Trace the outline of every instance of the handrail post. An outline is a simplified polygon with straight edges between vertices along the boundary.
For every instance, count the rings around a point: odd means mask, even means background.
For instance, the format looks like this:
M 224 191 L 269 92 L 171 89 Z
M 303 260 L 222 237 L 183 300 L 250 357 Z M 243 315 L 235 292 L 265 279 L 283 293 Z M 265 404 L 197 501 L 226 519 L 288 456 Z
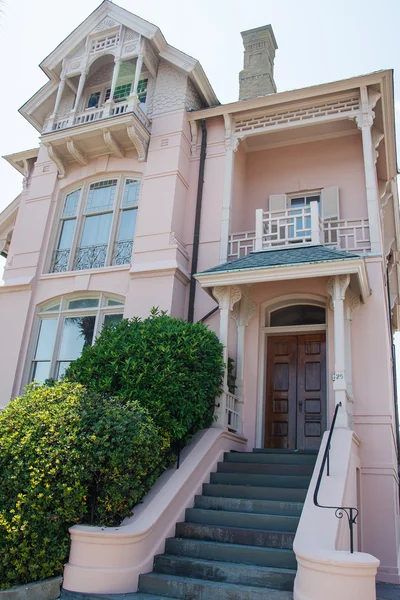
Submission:
M 263 209 L 256 209 L 256 232 L 255 247 L 255 251 L 261 251 L 263 248 L 263 219 L 264 213 Z
M 310 202 L 311 224 L 311 243 L 314 245 L 319 245 L 322 243 L 321 238 L 321 232 L 319 216 L 319 202 L 315 201 Z

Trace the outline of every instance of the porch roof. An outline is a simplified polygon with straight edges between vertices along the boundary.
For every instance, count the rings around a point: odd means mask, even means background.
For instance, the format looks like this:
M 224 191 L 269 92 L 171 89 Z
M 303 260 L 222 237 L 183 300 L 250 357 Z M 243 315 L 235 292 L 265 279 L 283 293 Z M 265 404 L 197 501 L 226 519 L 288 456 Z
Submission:
M 252 252 L 245 256 L 229 262 L 213 267 L 195 275 L 195 277 L 204 289 L 222 285 L 234 285 L 250 283 L 260 283 L 270 281 L 339 275 L 340 274 L 351 274 L 364 302 L 369 295 L 370 290 L 364 258 L 358 255 L 320 245 L 305 245 L 300 247 Z

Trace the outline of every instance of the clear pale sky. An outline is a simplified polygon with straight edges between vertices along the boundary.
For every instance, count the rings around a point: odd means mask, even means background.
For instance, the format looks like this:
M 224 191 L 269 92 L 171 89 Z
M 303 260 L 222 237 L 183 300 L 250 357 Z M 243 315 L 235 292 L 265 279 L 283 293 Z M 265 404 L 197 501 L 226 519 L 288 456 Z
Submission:
M 242 67 L 243 49 L 240 31 L 271 23 L 278 45 L 275 65 L 275 80 L 279 92 L 390 68 L 395 69 L 395 99 L 397 120 L 400 124 L 400 0 L 334 0 L 204 0 L 197 2 L 186 0 L 120 0 L 116 3 L 158 26 L 169 43 L 200 61 L 221 103 L 235 101 L 238 97 L 238 73 Z M 100 4 L 95 0 L 6 0 L 2 0 L 2 13 L 0 17 L 0 78 L 2 90 L 0 94 L 0 156 L 38 146 L 38 133 L 17 111 L 48 79 L 37 65 L 77 26 Z M 0 212 L 19 194 L 22 182 L 21 176 L 5 161 L 0 159 Z M 397 144 L 400 148 L 399 125 L 397 131 Z M 0 278 L 4 261 L 0 256 Z

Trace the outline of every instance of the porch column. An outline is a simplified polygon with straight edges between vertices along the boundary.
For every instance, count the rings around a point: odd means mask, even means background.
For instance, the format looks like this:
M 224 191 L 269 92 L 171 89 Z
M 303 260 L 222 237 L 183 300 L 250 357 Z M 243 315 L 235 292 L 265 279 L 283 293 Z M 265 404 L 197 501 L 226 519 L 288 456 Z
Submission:
M 87 75 L 87 71 L 86 69 L 82 71 L 81 70 L 75 101 L 73 109 L 74 114 L 77 110 L 81 97 L 84 87 Z
M 110 95 L 108 101 L 104 103 L 104 116 L 111 116 L 111 111 L 113 106 L 113 102 L 114 94 L 118 77 L 121 61 L 120 57 L 114 57 L 114 65 L 110 90 Z
M 234 156 L 238 146 L 239 140 L 233 138 L 232 121 L 231 115 L 224 115 L 225 125 L 225 141 L 226 153 L 225 162 L 222 207 L 221 232 L 220 249 L 220 255 L 219 260 L 220 264 L 225 263 L 228 258 L 229 237 L 231 226 L 232 204 L 233 177 L 234 165 Z
M 65 72 L 62 71 L 60 77 L 60 83 L 57 90 L 57 93 L 54 107 L 53 112 L 50 118 L 55 119 L 57 114 L 62 96 L 65 86 L 66 77 Z
M 378 183 L 375 165 L 377 156 L 373 139 L 373 135 L 372 128 L 375 115 L 373 110 L 380 96 L 377 92 L 369 94 L 366 86 L 360 87 L 361 101 L 361 113 L 356 118 L 356 123 L 362 134 L 362 138 L 367 205 L 368 211 L 369 227 L 371 243 L 371 252 L 382 253 L 382 243 L 380 229 L 379 202 L 379 194 Z
M 236 366 L 236 382 L 237 388 L 236 395 L 243 400 L 244 369 L 245 369 L 245 335 L 246 329 L 252 317 L 256 314 L 257 308 L 257 304 L 246 295 L 242 295 L 242 298 L 240 304 L 236 304 L 232 312 L 232 315 L 236 322 L 237 328 L 237 343 Z
M 135 69 L 135 73 L 133 82 L 129 97 L 129 109 L 132 109 L 139 104 L 138 93 L 138 86 L 140 79 L 141 73 L 143 66 L 143 59 L 144 53 L 143 55 L 144 49 L 143 40 L 142 38 L 140 45 L 140 51 L 138 55 Z
M 345 370 L 346 376 L 347 390 L 348 410 L 350 423 L 350 427 L 353 428 L 354 401 L 354 397 L 352 385 L 352 373 L 351 330 L 351 322 L 355 311 L 361 304 L 359 297 L 349 288 L 347 291 L 344 302 L 344 314 L 346 361 Z
M 217 419 L 214 423 L 214 426 L 221 427 L 225 427 L 226 423 L 226 394 L 228 390 L 227 383 L 228 346 L 229 340 L 229 320 L 230 314 L 235 304 L 240 301 L 242 294 L 239 286 L 219 286 L 213 288 L 213 294 L 219 304 L 220 312 L 220 330 L 219 337 L 220 341 L 223 346 L 223 360 L 225 367 L 223 382 L 223 391 L 218 401 L 215 412 Z
M 347 380 L 348 372 L 348 362 L 345 326 L 345 312 L 344 303 L 346 292 L 350 282 L 350 274 L 333 276 L 328 281 L 327 291 L 331 296 L 331 307 L 334 313 L 334 359 L 335 369 L 332 375 L 335 398 L 335 405 L 341 402 L 342 406 L 338 413 L 337 422 L 337 426 L 348 428 L 350 427 L 350 420 L 348 401 L 348 384 Z

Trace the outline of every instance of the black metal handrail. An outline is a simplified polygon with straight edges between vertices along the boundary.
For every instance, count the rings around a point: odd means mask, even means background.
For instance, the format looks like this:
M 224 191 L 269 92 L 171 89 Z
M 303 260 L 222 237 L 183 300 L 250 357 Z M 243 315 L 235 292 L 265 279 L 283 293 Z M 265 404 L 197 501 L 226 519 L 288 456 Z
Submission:
M 325 464 L 327 465 L 327 476 L 330 476 L 329 467 L 330 467 L 329 460 L 329 454 L 331 447 L 331 442 L 339 408 L 343 405 L 340 401 L 336 406 L 324 454 L 314 493 L 313 499 L 314 503 L 317 507 L 331 509 L 335 510 L 335 516 L 340 519 L 346 514 L 348 519 L 350 534 L 350 552 L 354 553 L 354 544 L 353 527 L 356 523 L 356 520 L 359 514 L 358 509 L 353 507 L 343 507 L 327 506 L 319 504 L 318 499 L 318 495 L 322 478 L 324 472 Z

